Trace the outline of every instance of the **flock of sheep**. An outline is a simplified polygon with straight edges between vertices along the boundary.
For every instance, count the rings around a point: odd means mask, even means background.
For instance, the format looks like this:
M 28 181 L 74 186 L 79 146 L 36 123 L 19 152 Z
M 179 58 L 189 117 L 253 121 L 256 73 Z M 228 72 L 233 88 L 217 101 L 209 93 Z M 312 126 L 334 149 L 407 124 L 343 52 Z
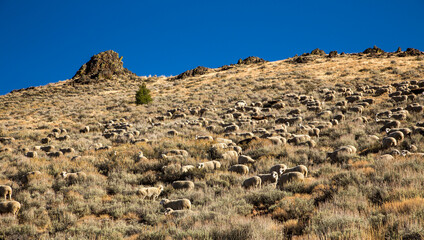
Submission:
M 243 154 L 242 146 L 256 140 L 266 139 L 278 146 L 288 144 L 299 146 L 316 147 L 321 131 L 333 127 L 346 120 L 346 115 L 354 116 L 353 121 L 359 121 L 365 123 L 373 120 L 361 115 L 363 110 L 376 102 L 371 96 L 379 96 L 386 93 L 395 104 L 405 104 L 407 107 L 400 107 L 376 113 L 376 123 L 382 125 L 380 130 L 386 134 L 381 140 L 380 151 L 391 150 L 385 155 L 411 155 L 424 156 L 412 145 L 400 151 L 395 149 L 405 138 L 414 134 L 424 135 L 424 123 L 417 123 L 412 128 L 402 127 L 401 121 L 405 120 L 409 114 L 423 113 L 423 106 L 413 101 L 417 100 L 417 95 L 413 90 L 424 88 L 424 81 L 410 81 L 390 85 L 374 87 L 370 86 L 363 86 L 354 91 L 348 88 L 340 87 L 333 89 L 324 88 L 319 91 L 322 97 L 322 102 L 309 95 L 286 94 L 277 100 L 247 103 L 246 101 L 237 101 L 232 108 L 223 109 L 220 120 L 203 118 L 203 114 L 217 109 L 196 107 L 188 109 L 173 109 L 158 117 L 149 119 L 149 123 L 153 126 L 161 126 L 165 120 L 187 119 L 184 121 L 175 122 L 175 126 L 200 126 L 213 133 L 218 133 L 222 129 L 223 138 L 215 138 L 211 136 L 196 136 L 196 140 L 211 141 L 211 151 L 216 152 L 218 156 L 213 159 L 193 165 L 181 165 L 181 173 L 190 172 L 197 168 L 206 171 L 224 170 L 220 159 L 233 163 L 225 170 L 246 176 L 242 184 L 245 189 L 256 188 L 271 184 L 282 191 L 287 183 L 295 181 L 302 181 L 308 177 L 308 167 L 300 165 L 289 168 L 282 163 L 273 166 L 266 172 L 247 177 L 252 172 L 249 166 L 254 165 L 257 161 L 250 156 Z M 140 132 L 130 124 L 120 120 L 115 120 L 107 123 L 103 132 L 103 136 L 116 142 L 126 142 L 135 143 L 149 140 L 140 138 Z M 0 213 L 10 213 L 17 216 L 22 204 L 12 200 L 12 187 L 0 184 L 0 194 L 4 201 L 0 202 Z M 166 215 L 181 215 L 186 211 L 190 211 L 192 205 L 189 199 L 184 198 L 175 200 L 164 199 L 160 201 Z M 73 148 L 64 148 L 57 150 L 51 145 L 34 147 L 34 152 L 24 148 L 25 157 L 34 158 L 38 156 L 37 151 L 45 151 L 49 157 L 56 157 L 75 152 Z M 270 112 L 274 110 L 284 109 L 287 104 L 294 102 L 305 106 L 307 111 L 324 120 L 307 120 L 303 115 L 303 110 L 299 107 L 293 109 L 282 117 Z M 161 186 L 142 187 L 137 190 L 137 194 L 144 199 L 157 200 L 165 187 Z M 357 148 L 352 145 L 342 146 L 327 154 L 327 158 L 335 162 L 343 155 L 357 155 Z M 65 141 L 70 138 L 66 129 L 55 128 L 50 135 L 41 140 L 41 144 L 49 144 L 52 140 Z M 162 154 L 161 158 L 176 162 L 181 162 L 191 154 L 185 150 L 175 149 Z M 87 180 L 87 175 L 83 172 L 68 173 L 64 171 L 58 175 L 69 183 Z M 192 180 L 181 179 L 171 183 L 173 189 L 184 190 L 191 190 L 196 186 Z M 37 170 L 26 174 L 27 181 L 43 174 Z M 326 102 L 331 102 L 341 96 L 345 99 L 334 103 L 333 107 L 328 108 Z M 254 127 L 253 132 L 243 132 L 239 130 L 248 125 Z M 182 135 L 179 131 L 173 129 L 166 132 L 170 136 Z M 89 133 L 91 127 L 87 126 L 80 130 L 81 134 Z M 112 149 L 112 146 L 98 146 L 96 150 Z M 371 134 L 369 138 L 375 141 L 380 141 L 380 137 Z M 188 114 L 198 116 L 198 120 L 188 120 Z M 138 155 L 138 160 L 146 159 L 142 151 Z M 260 127 L 272 122 L 273 128 L 264 128 Z M 288 127 L 296 127 L 296 132 L 289 132 Z M 164 166 L 161 171 L 166 171 L 168 166 Z M 229 138 L 242 139 L 237 142 Z M 7 141 L 5 137 L 0 141 Z

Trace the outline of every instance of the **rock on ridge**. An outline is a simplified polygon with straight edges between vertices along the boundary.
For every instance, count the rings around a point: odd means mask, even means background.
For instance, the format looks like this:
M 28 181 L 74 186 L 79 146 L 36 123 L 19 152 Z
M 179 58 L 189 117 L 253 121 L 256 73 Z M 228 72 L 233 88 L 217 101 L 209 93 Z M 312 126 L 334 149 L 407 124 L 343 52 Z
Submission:
M 205 67 L 201 66 L 199 66 L 193 69 L 189 70 L 188 70 L 180 74 L 173 78 L 174 79 L 185 79 L 185 78 L 197 76 L 206 74 L 207 73 L 212 71 L 212 69 L 210 68 Z
M 103 81 L 110 79 L 114 76 L 122 76 L 133 75 L 135 74 L 123 67 L 122 57 L 119 57 L 119 54 L 111 50 L 107 50 L 109 51 L 102 52 L 96 55 L 92 56 L 90 60 L 82 66 L 77 72 L 72 79 L 72 84 L 86 84 L 95 83 Z
M 236 64 L 253 64 L 266 62 L 268 62 L 263 59 L 255 56 L 251 56 L 243 60 L 239 59 L 238 63 Z

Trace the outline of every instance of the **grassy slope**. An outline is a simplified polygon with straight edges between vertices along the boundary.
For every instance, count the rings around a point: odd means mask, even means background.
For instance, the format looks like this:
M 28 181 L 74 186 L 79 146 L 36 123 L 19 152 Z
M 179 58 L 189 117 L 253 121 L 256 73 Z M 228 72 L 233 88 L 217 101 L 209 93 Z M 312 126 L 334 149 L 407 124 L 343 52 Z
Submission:
M 223 170 L 210 173 L 195 171 L 192 175 L 197 187 L 187 192 L 172 190 L 170 182 L 187 177 L 174 170 L 163 174 L 160 168 L 173 163 L 159 158 L 161 154 L 171 149 L 185 149 L 192 155 L 182 164 L 195 164 L 208 159 L 208 150 L 213 142 L 195 140 L 196 135 L 224 136 L 221 126 L 211 133 L 201 126 L 180 126 L 183 119 L 162 120 L 162 125 L 152 127 L 147 120 L 163 114 L 173 108 L 207 107 L 217 109 L 203 115 L 208 120 L 220 120 L 223 113 L 238 100 L 245 100 L 249 103 L 280 98 L 287 93 L 308 94 L 322 101 L 320 89 L 346 87 L 355 88 L 367 84 L 371 86 L 424 79 L 424 60 L 416 57 L 369 58 L 365 56 L 350 55 L 336 58 L 319 57 L 306 64 L 294 64 L 286 60 L 254 65 L 245 65 L 196 77 L 173 81 L 163 77 L 124 79 L 113 79 L 97 85 L 70 86 L 66 81 L 0 96 L 0 136 L 15 137 L 15 142 L 5 145 L 13 151 L 0 153 L 0 184 L 10 185 L 14 190 L 13 198 L 23 205 L 17 218 L 5 215 L 0 216 L 0 236 L 43 236 L 47 238 L 91 238 L 98 236 L 107 239 L 133 238 L 162 239 L 170 235 L 175 238 L 250 239 L 281 239 L 283 235 L 301 238 L 329 237 L 351 239 L 416 236 L 424 236 L 424 199 L 422 179 L 424 164 L 423 158 L 397 157 L 389 162 L 377 159 L 380 153 L 363 156 L 350 156 L 342 163 L 330 163 L 324 154 L 342 145 L 352 144 L 362 151 L 380 144 L 369 140 L 368 135 L 383 136 L 374 120 L 377 112 L 406 104 L 394 104 L 386 94 L 376 97 L 368 95 L 363 96 L 375 99 L 376 103 L 365 108 L 363 115 L 369 118 L 369 123 L 352 122 L 360 115 L 347 112 L 345 121 L 337 126 L 322 130 L 317 146 L 312 148 L 288 145 L 276 146 L 266 140 L 259 140 L 243 146 L 244 153 L 258 159 L 249 176 L 264 172 L 275 163 L 284 163 L 290 166 L 301 164 L 308 166 L 311 176 L 302 184 L 290 184 L 284 192 L 269 186 L 262 189 L 246 191 L 239 186 L 245 177 L 224 170 L 234 162 L 222 160 Z M 140 200 L 135 191 L 141 185 L 155 185 L 164 183 L 165 189 L 161 196 L 172 199 L 186 197 L 193 202 L 193 213 L 179 218 L 164 216 L 158 201 Z M 56 148 L 73 147 L 77 152 L 52 159 L 40 150 L 38 158 L 31 159 L 24 156 L 23 149 L 33 150 L 55 127 L 66 128 L 71 140 L 51 142 Z M 153 141 L 133 144 L 114 142 L 101 136 L 104 124 L 110 120 L 123 118 L 140 132 L 142 137 Z M 297 106 L 303 110 L 302 117 L 308 121 L 315 119 L 326 121 L 296 102 L 285 100 L 286 107 L 280 110 L 272 109 L 272 113 L 281 117 Z M 154 101 L 146 106 L 135 106 L 134 95 L 143 80 L 151 90 Z M 55 176 L 62 171 L 85 171 L 89 180 L 70 185 Z M 424 152 L 423 136 L 415 134 L 396 149 L 402 150 L 412 143 L 418 147 L 418 152 Z M 21 177 L 27 172 L 37 170 L 43 173 L 42 178 L 25 184 Z M 409 115 L 402 123 L 402 127 L 410 127 L 423 118 L 422 113 Z M 274 124 L 243 125 L 238 132 L 248 132 L 260 127 L 271 128 Z M 322 110 L 330 110 L 338 100 L 344 100 L 344 96 L 338 93 L 335 100 L 323 103 Z M 172 138 L 166 134 L 171 128 L 181 132 L 180 136 Z M 87 125 L 94 131 L 82 135 L 78 130 Z M 94 151 L 100 144 L 112 146 L 111 150 Z M 137 154 L 141 149 L 148 160 L 137 161 Z M 414 101 L 424 105 L 424 99 L 421 95 Z M 194 120 L 200 117 L 188 114 L 188 119 Z M 70 160 L 75 154 L 82 157 L 76 160 Z M 290 127 L 289 132 L 297 132 L 296 127 Z M 242 140 L 233 136 L 232 140 Z

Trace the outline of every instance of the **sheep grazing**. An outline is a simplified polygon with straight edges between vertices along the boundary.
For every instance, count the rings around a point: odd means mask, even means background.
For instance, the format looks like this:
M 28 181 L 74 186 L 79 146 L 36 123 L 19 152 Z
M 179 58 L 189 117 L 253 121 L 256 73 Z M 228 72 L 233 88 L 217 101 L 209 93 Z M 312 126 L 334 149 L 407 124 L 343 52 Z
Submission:
M 239 156 L 239 155 L 236 151 L 232 150 L 230 151 L 228 151 L 222 154 L 222 159 L 230 161 L 233 160 L 237 160 Z
M 282 145 L 287 143 L 287 141 L 284 137 L 278 136 L 274 136 L 270 137 L 267 137 L 267 139 L 271 141 L 274 145 Z
M 145 157 L 143 152 L 141 151 L 140 150 L 136 156 L 136 160 L 139 161 L 144 161 L 148 159 Z
M 195 168 L 195 166 L 191 165 L 186 165 L 181 167 L 181 172 L 184 173 L 190 171 L 190 170 Z
M 276 184 L 278 180 L 278 173 L 274 171 L 273 172 L 266 174 L 260 174 L 257 176 L 261 178 L 261 183 L 262 185 L 271 184 Z
M 397 139 L 395 140 L 399 143 L 403 141 L 404 139 L 404 134 L 400 131 L 394 131 L 390 132 L 387 136 L 387 137 L 391 137 L 395 139 Z
M 174 150 L 170 150 L 168 153 L 168 155 L 180 155 L 186 158 L 189 157 L 189 153 L 185 150 L 173 149 Z
M 235 151 L 240 155 L 242 152 L 242 148 L 239 146 L 229 146 L 229 149 L 231 149 Z
M 407 156 L 414 157 L 424 157 L 424 153 L 411 153 L 410 151 L 406 150 L 402 150 L 401 155 L 405 157 Z
M 217 150 L 221 149 L 225 149 L 229 147 L 228 146 L 227 143 L 216 143 L 212 145 L 212 149 L 213 148 Z
M 195 186 L 193 182 L 191 181 L 186 180 L 183 180 L 179 181 L 175 181 L 172 183 L 172 187 L 175 189 L 182 189 L 189 190 L 194 189 Z
M 312 139 L 311 138 L 309 135 L 293 135 L 291 139 L 287 140 L 288 143 L 295 143 L 293 144 L 298 145 L 300 144 L 308 141 Z
M 82 130 L 81 128 L 79 132 L 82 133 L 86 133 L 90 132 L 90 127 L 89 126 L 85 126 Z
M 233 143 L 233 141 L 229 139 L 221 138 L 216 138 L 216 140 L 218 143 L 222 143 L 229 144 Z
M 59 174 L 62 178 L 71 183 L 74 183 L 78 181 L 82 181 L 86 180 L 86 174 L 84 172 L 68 173 L 64 171 L 63 172 Z
M 180 217 L 184 216 L 188 214 L 190 214 L 193 212 L 190 210 L 174 210 L 171 208 L 166 208 L 164 214 L 166 216 L 170 215 L 176 217 Z
M 12 188 L 10 186 L 4 185 L 0 185 L 0 197 L 3 197 L 6 201 L 7 197 L 11 200 L 12 194 Z
M 244 155 L 240 155 L 238 158 L 238 164 L 249 164 L 257 162 L 250 157 L 251 156 Z
M 160 203 L 165 209 L 170 208 L 173 210 L 183 210 L 185 209 L 190 210 L 191 208 L 191 203 L 189 199 L 179 199 L 175 200 L 163 199 Z
M 308 131 L 308 135 L 311 136 L 319 137 L 320 131 L 320 129 L 318 128 L 313 128 Z
M 279 180 L 277 186 L 280 190 L 282 190 L 285 184 L 294 181 L 303 181 L 305 176 L 300 172 L 290 172 L 282 175 Z
M 221 168 L 221 163 L 218 161 L 214 160 L 211 162 L 213 162 L 215 169 L 217 169 Z
M 0 214 L 5 214 L 12 213 L 16 217 L 21 207 L 21 205 L 19 202 L 15 201 L 4 201 L 0 202 Z
M 42 144 L 47 144 L 51 142 L 51 138 L 45 137 L 47 138 L 42 138 L 41 141 Z
M 63 152 L 59 151 L 55 151 L 57 152 L 49 152 L 48 151 L 47 156 L 54 158 L 55 158 L 59 157 L 63 155 Z
M 382 141 L 382 149 L 387 149 L 392 147 L 397 146 L 397 140 L 395 138 L 391 137 L 384 137 Z
M 299 165 L 291 168 L 288 168 L 285 170 L 283 175 L 287 173 L 295 172 L 299 172 L 303 174 L 305 178 L 306 176 L 307 178 L 308 171 L 307 167 L 303 165 Z
M 30 151 L 26 153 L 26 157 L 31 158 L 37 158 L 38 157 L 38 153 L 35 151 Z
M 211 136 L 196 136 L 196 140 L 206 140 L 213 141 L 213 137 Z
M 398 120 L 391 120 L 386 122 L 385 122 L 383 126 L 383 127 L 380 128 L 380 132 L 387 131 L 387 128 L 391 129 L 392 128 L 399 128 L 401 124 Z
M 144 187 L 137 190 L 137 194 L 140 195 L 142 199 L 148 199 L 155 200 L 160 195 L 163 190 L 163 186 L 161 185 L 157 186 L 159 187 Z
M 269 172 L 271 173 L 275 171 L 275 173 L 276 171 L 279 177 L 284 173 L 284 172 L 287 168 L 288 167 L 284 164 L 279 164 L 275 165 L 271 167 Z
M 399 131 L 403 133 L 404 137 L 409 136 L 412 134 L 412 130 L 408 128 L 393 128 L 391 129 L 386 129 L 387 134 L 389 135 L 394 132 L 397 131 Z
M 180 162 L 185 160 L 186 158 L 182 155 L 171 155 L 169 156 L 165 154 L 161 154 L 161 158 L 164 159 L 165 159 L 172 162 Z
M 348 146 L 342 146 L 332 152 L 328 152 L 327 154 L 327 158 L 332 159 L 330 160 L 335 161 L 339 160 L 340 157 L 344 155 L 355 154 L 357 150 L 356 147 L 355 147 L 351 145 L 346 145 Z
M 242 186 L 247 189 L 254 187 L 256 188 L 261 187 L 261 185 L 262 181 L 260 177 L 256 176 L 250 178 L 248 178 L 243 181 Z
M 245 165 L 241 164 L 237 164 L 232 166 L 228 169 L 228 171 L 233 172 L 235 172 L 242 175 L 245 175 L 249 173 L 249 167 Z
M 217 169 L 221 167 L 221 163 L 218 161 L 215 160 L 206 162 L 199 163 L 197 164 L 197 168 L 202 169 L 204 169 L 208 171 L 209 170 L 213 170 Z
M 229 132 L 234 132 L 238 130 L 239 130 L 239 126 L 238 126 L 234 124 L 233 124 L 231 125 L 230 125 L 226 127 L 225 126 L 224 132 L 228 133 Z
M 391 155 L 389 154 L 383 154 L 385 155 L 381 155 L 378 159 L 384 161 L 390 161 L 394 159 L 395 158 Z

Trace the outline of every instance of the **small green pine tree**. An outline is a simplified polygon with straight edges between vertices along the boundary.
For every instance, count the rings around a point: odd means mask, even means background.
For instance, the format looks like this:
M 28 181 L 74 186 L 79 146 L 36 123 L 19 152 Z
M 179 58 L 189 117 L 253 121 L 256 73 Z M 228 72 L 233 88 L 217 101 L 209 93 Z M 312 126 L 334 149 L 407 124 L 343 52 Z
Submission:
M 150 90 L 148 89 L 147 88 L 145 83 L 143 83 L 139 88 L 139 89 L 136 94 L 136 104 L 138 105 L 142 104 L 146 104 L 152 101 L 152 99 L 150 95 Z

